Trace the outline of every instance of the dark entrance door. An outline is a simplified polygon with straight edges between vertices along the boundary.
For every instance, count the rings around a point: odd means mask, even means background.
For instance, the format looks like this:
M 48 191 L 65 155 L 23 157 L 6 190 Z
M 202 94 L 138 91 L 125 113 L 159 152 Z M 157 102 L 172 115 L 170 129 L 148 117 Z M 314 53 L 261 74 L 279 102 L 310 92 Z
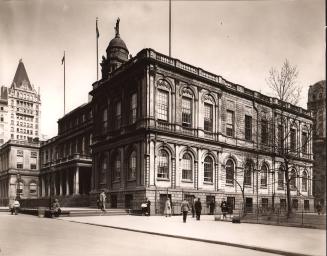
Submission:
M 125 197 L 125 208 L 132 208 L 132 206 L 133 194 L 126 194 Z
M 117 195 L 113 194 L 111 194 L 111 199 L 110 197 L 111 201 L 111 208 L 117 208 Z
M 208 195 L 210 196 L 206 196 L 206 204 L 208 211 L 209 209 L 209 214 L 213 215 L 214 214 L 215 204 L 215 196 L 212 196 Z
M 253 202 L 252 198 L 246 198 L 246 207 L 245 205 L 246 209 L 245 207 L 246 213 L 252 213 L 253 209 Z

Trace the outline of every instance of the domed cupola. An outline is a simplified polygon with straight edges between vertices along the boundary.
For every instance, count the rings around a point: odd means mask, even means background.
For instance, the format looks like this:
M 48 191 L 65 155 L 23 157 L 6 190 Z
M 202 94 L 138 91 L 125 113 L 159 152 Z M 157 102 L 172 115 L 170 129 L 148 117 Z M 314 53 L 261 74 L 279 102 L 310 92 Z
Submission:
M 120 19 L 118 18 L 116 23 L 115 30 L 115 38 L 112 39 L 109 44 L 106 50 L 107 55 L 106 59 L 103 55 L 101 64 L 102 68 L 102 78 L 106 78 L 116 69 L 128 60 L 128 56 L 129 52 L 124 41 L 120 38 L 119 29 L 119 25 Z

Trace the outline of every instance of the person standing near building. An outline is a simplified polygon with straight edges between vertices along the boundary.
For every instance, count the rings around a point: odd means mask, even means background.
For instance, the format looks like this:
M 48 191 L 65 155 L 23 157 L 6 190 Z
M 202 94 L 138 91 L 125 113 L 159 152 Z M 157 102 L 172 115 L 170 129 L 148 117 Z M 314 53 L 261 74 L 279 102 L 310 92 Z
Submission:
M 223 219 L 226 219 L 226 215 L 228 210 L 227 203 L 224 198 L 223 199 L 220 206 L 221 206 L 221 210 L 223 215 Z
M 20 207 L 20 204 L 17 198 L 11 203 L 10 208 L 10 209 L 12 216 L 13 214 L 17 215 Z
M 58 217 L 60 216 L 61 212 L 59 201 L 58 199 L 55 199 L 53 204 L 52 209 L 53 216 Z
M 147 212 L 147 216 L 150 216 L 150 212 L 151 208 L 150 210 L 151 203 L 149 199 L 147 198 L 146 198 Z
M 165 206 L 164 213 L 167 218 L 168 216 L 171 217 L 172 212 L 171 207 L 171 203 L 169 198 L 168 197 L 165 203 Z
M 183 217 L 183 222 L 186 223 L 187 216 L 188 212 L 190 209 L 190 207 L 188 201 L 184 199 L 181 204 L 181 210 Z
M 99 196 L 101 210 L 104 212 L 106 211 L 106 205 L 105 207 L 106 201 L 106 195 L 104 191 L 103 190 L 100 194 L 100 198 Z
M 200 220 L 200 217 L 202 209 L 202 205 L 199 197 L 198 199 L 194 204 L 195 211 L 196 215 L 196 220 Z

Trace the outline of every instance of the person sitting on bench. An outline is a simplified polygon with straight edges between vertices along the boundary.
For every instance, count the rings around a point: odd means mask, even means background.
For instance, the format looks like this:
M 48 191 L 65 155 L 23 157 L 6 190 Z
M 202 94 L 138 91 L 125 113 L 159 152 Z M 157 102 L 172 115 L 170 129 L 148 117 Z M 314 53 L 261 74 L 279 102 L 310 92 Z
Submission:
M 55 199 L 52 207 L 52 213 L 55 217 L 59 217 L 59 216 L 61 213 L 60 205 L 58 199 Z

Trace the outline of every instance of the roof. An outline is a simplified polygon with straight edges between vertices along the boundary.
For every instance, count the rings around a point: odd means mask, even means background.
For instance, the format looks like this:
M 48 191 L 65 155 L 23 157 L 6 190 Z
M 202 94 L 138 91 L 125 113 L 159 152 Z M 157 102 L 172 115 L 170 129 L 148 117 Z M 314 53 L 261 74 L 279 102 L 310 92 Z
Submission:
M 30 90 L 34 90 L 33 89 L 30 82 L 24 65 L 22 61 L 22 59 L 20 59 L 19 62 L 12 84 L 15 84 L 16 88 L 25 87 Z
M 108 46 L 107 50 L 111 48 L 121 48 L 127 51 L 128 53 L 128 51 L 127 47 L 125 43 L 120 37 L 120 36 L 115 35 L 117 36 L 111 40 Z

